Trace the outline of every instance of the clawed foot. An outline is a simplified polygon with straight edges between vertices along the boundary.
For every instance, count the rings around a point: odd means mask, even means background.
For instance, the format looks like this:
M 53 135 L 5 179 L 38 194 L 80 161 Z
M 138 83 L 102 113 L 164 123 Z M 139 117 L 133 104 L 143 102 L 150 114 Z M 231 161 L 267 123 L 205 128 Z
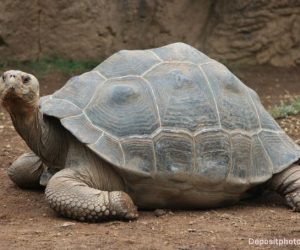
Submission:
M 138 217 L 137 207 L 134 204 L 129 196 L 129 195 L 124 192 L 118 191 L 113 191 L 115 192 L 110 192 L 110 203 L 112 207 L 112 215 L 113 215 L 119 218 L 129 220 L 137 219 Z
M 290 193 L 285 196 L 286 198 L 287 204 L 294 210 L 292 211 L 300 212 L 300 191 L 295 191 Z
M 47 185 L 45 193 L 46 194 L 46 198 L 52 208 L 61 215 L 81 221 L 89 221 L 93 222 L 112 219 L 124 219 L 129 220 L 136 219 L 138 216 L 137 209 L 129 195 L 122 191 L 114 191 L 112 192 L 95 189 L 89 186 L 76 177 L 74 170 L 67 168 L 58 172 L 52 177 Z

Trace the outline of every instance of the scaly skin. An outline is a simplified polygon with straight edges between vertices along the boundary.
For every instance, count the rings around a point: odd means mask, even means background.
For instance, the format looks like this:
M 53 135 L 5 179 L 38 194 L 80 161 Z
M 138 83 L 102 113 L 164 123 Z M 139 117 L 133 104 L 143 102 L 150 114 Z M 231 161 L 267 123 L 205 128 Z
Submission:
M 279 173 L 275 175 L 274 176 L 271 181 L 271 189 L 275 190 L 276 191 L 286 199 L 287 205 L 291 207 L 294 211 L 300 212 L 300 165 L 295 164 L 290 167 L 280 173 Z
M 112 218 L 125 219 L 129 220 L 137 218 L 138 216 L 137 210 L 130 197 L 124 191 L 115 191 L 109 192 L 96 189 L 90 187 L 86 184 L 80 178 L 76 178 L 76 171 L 69 169 L 63 169 L 52 177 L 49 182 L 46 189 L 46 198 L 52 208 L 58 213 L 70 218 L 82 221 L 90 221 L 94 222 Z

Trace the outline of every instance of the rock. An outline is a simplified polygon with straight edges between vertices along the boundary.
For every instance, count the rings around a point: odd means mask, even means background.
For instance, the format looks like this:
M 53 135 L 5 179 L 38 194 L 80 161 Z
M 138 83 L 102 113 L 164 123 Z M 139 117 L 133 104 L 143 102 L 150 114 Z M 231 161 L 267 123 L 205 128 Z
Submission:
M 158 217 L 165 215 L 167 212 L 166 210 L 162 209 L 157 209 L 154 211 L 154 215 Z
M 300 63 L 300 1 L 280 1 L 276 0 L 262 1 L 242 0 L 222 1 L 200 0 L 196 1 L 184 0 L 167 1 L 163 0 L 101 1 L 70 1 L 66 0 L 56 1 L 47 0 L 43 1 L 2 0 L 0 12 L 0 56 L 2 60 L 25 60 L 54 57 L 81 60 L 91 60 L 99 62 L 104 58 L 121 49 L 141 49 L 160 46 L 177 41 L 186 42 L 199 49 L 216 59 L 236 62 L 240 64 L 261 64 L 265 63 L 280 66 L 288 66 Z
M 128 239 L 124 241 L 128 244 L 135 244 L 136 241 L 135 241 L 131 239 Z
M 294 13 L 299 13 L 300 9 L 300 1 L 279 1 L 275 0 L 265 1 L 237 0 L 231 1 L 218 1 L 213 10 L 214 14 L 211 17 L 211 22 L 216 25 L 210 25 L 211 32 L 206 41 L 212 46 L 207 47 L 208 54 L 217 59 L 224 59 L 241 63 L 256 64 L 262 64 L 266 63 L 276 66 L 281 66 L 285 67 L 298 64 L 300 56 L 300 16 Z
M 72 227 L 76 225 L 75 223 L 71 222 L 67 222 L 63 223 L 60 227 L 65 228 Z

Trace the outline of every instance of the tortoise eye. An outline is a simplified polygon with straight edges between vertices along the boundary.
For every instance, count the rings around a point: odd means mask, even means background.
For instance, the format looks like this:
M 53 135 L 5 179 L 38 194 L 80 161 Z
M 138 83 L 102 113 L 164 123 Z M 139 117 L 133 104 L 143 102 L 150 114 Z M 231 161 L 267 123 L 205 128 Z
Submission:
M 23 83 L 25 84 L 29 82 L 30 81 L 30 77 L 29 76 L 25 76 L 24 78 L 23 76 Z

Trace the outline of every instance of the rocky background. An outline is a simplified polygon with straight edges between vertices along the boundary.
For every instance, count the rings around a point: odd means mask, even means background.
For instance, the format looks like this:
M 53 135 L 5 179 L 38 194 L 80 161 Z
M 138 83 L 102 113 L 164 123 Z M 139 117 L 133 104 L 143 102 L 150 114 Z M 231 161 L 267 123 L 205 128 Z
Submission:
M 141 0 L 83 0 L 79 1 L 69 0 L 1 0 L 0 17 L 0 61 L 15 60 L 32 60 L 44 58 L 58 57 L 67 59 L 100 61 L 114 52 L 123 49 L 141 49 L 160 46 L 173 42 L 182 41 L 192 45 L 218 60 L 240 64 L 268 64 L 284 67 L 300 64 L 300 0 L 294 0 Z

